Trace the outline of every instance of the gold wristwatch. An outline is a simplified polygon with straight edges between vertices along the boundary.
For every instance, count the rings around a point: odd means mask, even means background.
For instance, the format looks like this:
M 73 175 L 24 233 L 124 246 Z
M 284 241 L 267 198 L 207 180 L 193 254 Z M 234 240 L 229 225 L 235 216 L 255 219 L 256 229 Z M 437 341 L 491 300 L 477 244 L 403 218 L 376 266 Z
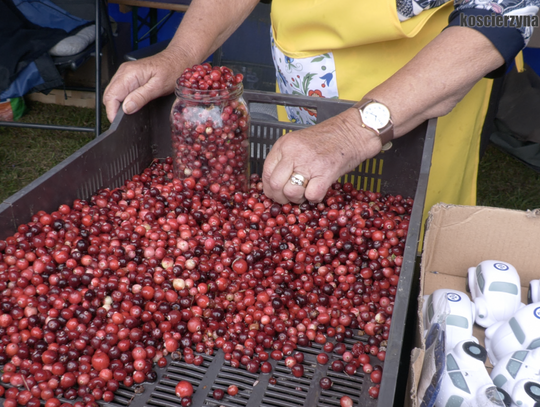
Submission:
M 380 139 L 382 144 L 381 151 L 388 151 L 392 146 L 392 141 L 394 136 L 393 125 L 390 112 L 387 106 L 375 100 L 365 98 L 353 106 L 359 110 L 362 123 L 362 127 L 369 129 L 375 132 Z

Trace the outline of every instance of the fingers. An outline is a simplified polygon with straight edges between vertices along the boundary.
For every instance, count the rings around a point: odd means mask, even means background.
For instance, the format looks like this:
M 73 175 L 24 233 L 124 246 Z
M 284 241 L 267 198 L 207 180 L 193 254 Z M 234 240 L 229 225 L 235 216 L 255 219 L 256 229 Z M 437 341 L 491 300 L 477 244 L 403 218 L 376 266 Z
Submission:
M 304 195 L 305 191 L 305 187 L 309 182 L 306 176 L 304 176 L 300 172 L 295 170 L 295 171 L 290 173 L 286 183 L 283 187 L 283 193 L 286 198 L 291 202 L 296 203 L 301 203 L 305 201 Z M 292 174 L 298 174 L 304 177 L 305 181 L 304 185 L 300 185 L 294 184 L 291 180 Z
M 263 187 L 265 195 L 266 195 L 275 201 L 283 204 L 289 202 L 289 198 L 284 193 L 284 187 L 289 181 L 293 168 L 291 160 L 279 160 L 271 171 L 265 168 L 263 175 Z
M 115 91 L 113 81 L 105 90 L 103 97 L 103 103 L 105 106 L 108 120 L 112 123 L 117 114 L 124 96 L 119 93 L 120 92 Z
M 325 197 L 327 192 L 331 185 L 331 181 L 325 178 L 321 177 L 315 177 L 310 180 L 306 188 L 304 193 L 305 199 L 311 202 L 321 202 Z
M 139 110 L 149 102 L 163 95 L 164 94 L 163 90 L 160 86 L 156 86 L 156 81 L 153 77 L 149 81 L 143 84 L 139 87 L 135 89 L 130 93 L 126 97 L 123 104 L 123 109 L 126 114 L 131 114 L 136 112 Z
M 134 75 L 130 73 L 130 65 L 123 64 L 118 70 L 105 90 L 103 97 L 103 102 L 105 106 L 108 118 L 111 123 L 114 120 L 122 103 L 132 90 L 138 88 L 138 81 L 133 79 Z
M 118 112 L 120 105 L 120 103 L 116 101 L 109 101 L 106 105 L 105 103 L 107 117 L 110 123 L 112 123 Z
M 118 71 L 111 81 L 104 92 L 103 101 L 106 108 L 108 119 L 112 122 L 118 112 L 121 104 L 124 112 L 127 114 L 135 113 L 152 100 L 169 93 L 174 89 L 174 79 L 171 80 L 171 75 L 166 74 L 171 68 L 165 64 L 161 64 L 159 60 L 153 61 L 152 57 L 138 61 L 128 62 L 121 65 Z
M 295 169 L 293 171 L 293 166 L 284 161 L 280 161 L 275 167 L 273 172 L 266 181 L 263 178 L 263 186 L 265 195 L 277 202 L 283 204 L 289 202 L 300 204 L 306 200 L 310 202 L 320 202 L 324 199 L 332 181 L 324 177 L 319 176 L 310 179 L 299 170 Z M 298 185 L 290 181 L 293 174 L 303 175 L 306 180 L 304 185 Z M 305 174 L 308 174 L 307 170 L 303 170 Z
M 332 182 L 328 180 L 333 174 L 320 175 L 322 174 L 314 175 L 309 166 L 315 162 L 310 159 L 302 160 L 302 162 L 297 162 L 299 148 L 295 141 L 291 142 L 293 132 L 289 134 L 279 139 L 273 147 L 265 160 L 263 172 L 263 187 L 265 195 L 277 202 L 283 204 L 288 202 L 301 203 L 307 199 L 311 202 L 320 202 L 324 197 L 328 188 Z M 290 181 L 293 174 L 298 174 L 305 179 L 304 185 L 299 185 Z M 292 154 L 286 152 L 292 150 Z
M 304 201 L 304 195 L 305 187 L 291 183 L 291 177 L 293 174 L 293 160 L 284 159 L 278 149 L 274 149 L 265 162 L 263 173 L 263 186 L 265 195 L 277 202 L 283 204 L 288 202 L 299 203 Z M 307 184 L 308 178 L 302 172 L 294 171 L 305 177 Z

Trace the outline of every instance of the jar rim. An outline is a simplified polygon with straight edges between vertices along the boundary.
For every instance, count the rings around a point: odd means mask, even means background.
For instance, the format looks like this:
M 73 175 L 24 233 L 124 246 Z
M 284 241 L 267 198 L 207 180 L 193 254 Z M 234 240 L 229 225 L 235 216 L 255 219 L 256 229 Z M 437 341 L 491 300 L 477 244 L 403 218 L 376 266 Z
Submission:
M 177 97 L 189 100 L 199 101 L 209 101 L 239 98 L 243 93 L 243 83 L 241 82 L 235 84 L 229 88 L 223 89 L 208 89 L 204 90 L 191 88 L 186 86 L 180 85 L 180 77 L 176 81 L 175 94 Z

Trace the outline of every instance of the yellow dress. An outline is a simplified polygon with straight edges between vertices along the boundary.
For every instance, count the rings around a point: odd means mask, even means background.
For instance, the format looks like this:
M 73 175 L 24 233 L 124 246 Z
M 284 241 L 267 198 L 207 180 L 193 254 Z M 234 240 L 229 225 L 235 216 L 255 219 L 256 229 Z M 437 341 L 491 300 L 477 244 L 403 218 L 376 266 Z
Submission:
M 449 15 L 453 10 L 453 0 L 435 9 L 427 10 L 404 22 L 400 22 L 397 15 L 395 0 L 273 0 L 271 15 L 275 45 L 289 58 L 303 58 L 333 52 L 339 98 L 349 100 L 359 100 L 369 91 L 395 73 L 446 27 Z M 424 212 L 424 220 L 432 205 L 439 202 L 468 205 L 476 205 L 476 182 L 478 169 L 480 136 L 487 110 L 492 81 L 482 78 L 450 114 L 438 119 L 435 144 Z

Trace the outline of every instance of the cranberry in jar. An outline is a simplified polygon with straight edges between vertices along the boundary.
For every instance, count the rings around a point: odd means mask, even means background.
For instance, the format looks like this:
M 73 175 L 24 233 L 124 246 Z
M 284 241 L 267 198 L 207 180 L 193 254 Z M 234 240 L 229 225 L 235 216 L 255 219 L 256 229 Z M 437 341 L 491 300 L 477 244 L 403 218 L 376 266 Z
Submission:
M 250 117 L 247 104 L 243 98 L 242 74 L 235 74 L 227 67 L 212 67 L 206 63 L 186 69 L 177 82 L 176 91 L 176 99 L 171 110 L 172 141 L 174 166 L 174 175 L 182 180 L 193 176 L 198 182 L 221 192 L 246 192 L 249 177 L 248 170 Z

